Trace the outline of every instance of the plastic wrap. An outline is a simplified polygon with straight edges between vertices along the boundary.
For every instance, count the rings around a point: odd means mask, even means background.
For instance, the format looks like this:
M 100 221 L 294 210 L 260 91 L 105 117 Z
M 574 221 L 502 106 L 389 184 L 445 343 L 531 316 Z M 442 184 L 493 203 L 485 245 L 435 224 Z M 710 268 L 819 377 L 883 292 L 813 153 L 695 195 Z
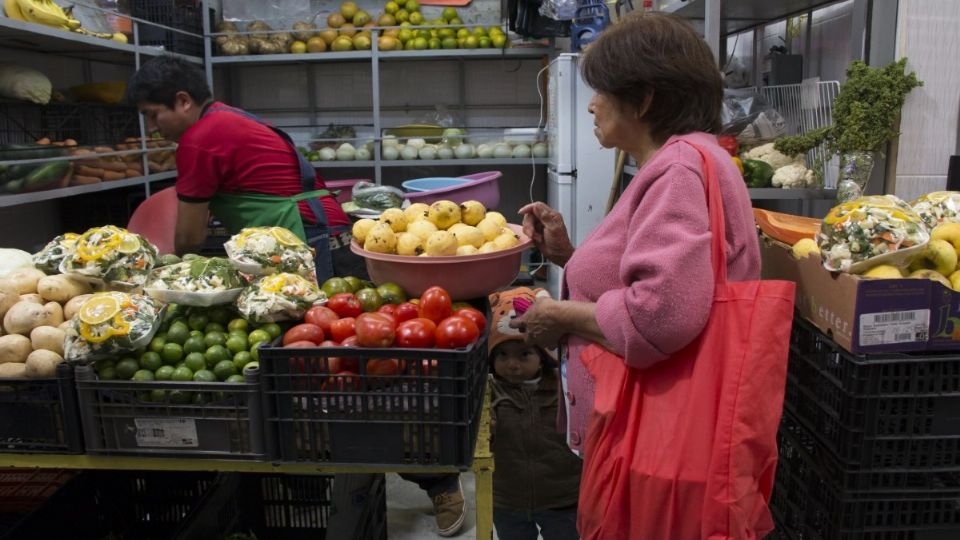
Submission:
M 59 268 L 62 273 L 75 275 L 95 284 L 101 283 L 112 287 L 133 288 L 141 286 L 145 283 L 149 273 L 155 265 L 158 257 L 157 249 L 140 235 L 115 226 L 106 226 L 90 229 L 78 238 L 75 250 L 63 259 Z
M 388 208 L 398 208 L 402 207 L 404 201 L 405 195 L 403 191 L 397 188 L 390 186 L 379 186 L 369 182 L 361 181 L 354 185 L 352 189 L 352 202 L 359 207 L 380 212 Z
M 96 293 L 88 298 L 70 321 L 67 331 L 64 350 L 64 359 L 71 362 L 86 363 L 107 358 L 111 358 L 146 347 L 161 325 L 162 309 L 158 302 L 149 296 L 114 292 Z M 91 320 L 87 318 L 85 308 L 92 302 L 103 302 L 103 297 L 112 297 L 117 308 L 114 313 L 90 310 L 94 316 L 101 316 L 104 320 Z
M 243 229 L 227 241 L 224 246 L 229 259 L 236 269 L 243 273 L 257 276 L 285 272 L 308 276 L 316 274 L 313 250 L 289 230 L 279 227 L 254 227 Z
M 948 222 L 955 222 L 960 223 L 960 192 L 952 191 L 940 191 L 926 194 L 918 198 L 911 203 L 912 209 L 917 213 L 927 226 L 931 230 L 941 223 Z
M 33 264 L 39 269 L 48 274 L 55 274 L 60 272 L 59 268 L 64 258 L 71 255 L 75 249 L 77 241 L 80 235 L 73 233 L 67 233 L 56 237 L 47 244 L 38 252 L 32 256 Z
M 237 299 L 236 305 L 239 312 L 247 319 L 256 323 L 272 322 L 301 319 L 311 306 L 326 303 L 326 296 L 315 282 L 296 274 L 282 273 L 259 278 L 248 286 Z
M 725 89 L 721 110 L 722 128 L 721 133 L 735 135 L 741 144 L 753 144 L 775 139 L 787 134 L 786 122 L 780 113 L 767 102 L 762 96 L 752 89 Z

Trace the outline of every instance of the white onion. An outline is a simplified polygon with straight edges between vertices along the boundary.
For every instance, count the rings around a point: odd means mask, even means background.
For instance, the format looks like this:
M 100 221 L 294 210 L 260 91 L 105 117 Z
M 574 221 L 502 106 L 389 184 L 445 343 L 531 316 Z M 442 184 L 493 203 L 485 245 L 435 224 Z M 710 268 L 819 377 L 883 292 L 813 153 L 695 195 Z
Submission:
M 509 145 L 505 143 L 499 143 L 494 146 L 493 151 L 493 157 L 498 158 L 508 158 L 512 156 L 512 151 Z
M 365 146 L 356 150 L 355 158 L 358 160 L 367 160 L 371 159 L 371 151 Z
M 402 147 L 400 151 L 400 155 L 403 160 L 414 160 L 418 158 L 418 148 L 408 145 Z
M 383 159 L 388 160 L 397 160 L 399 157 L 399 151 L 397 147 L 393 145 L 388 145 L 382 147 L 382 153 Z
M 547 157 L 548 153 L 548 149 L 547 144 L 543 143 L 535 143 L 532 148 L 532 156 L 539 158 Z
M 455 156 L 454 150 L 447 145 L 443 144 L 445 145 L 440 145 L 437 149 L 437 159 L 453 159 Z
M 393 146 L 395 147 L 399 145 L 398 139 L 395 136 L 389 135 L 382 137 L 382 146 Z
M 494 147 L 489 144 L 484 143 L 479 145 L 476 149 L 476 153 L 477 157 L 482 158 L 489 158 L 493 157 L 494 153 Z
M 336 150 L 336 159 L 342 161 L 347 161 L 355 159 L 356 152 L 355 148 L 348 144 L 345 144 Z
M 419 150 L 426 145 L 426 141 L 422 138 L 411 138 L 406 140 L 406 146 L 411 146 Z
M 337 159 L 337 152 L 333 148 L 325 147 L 321 148 L 319 152 L 321 161 L 331 161 Z
M 436 149 L 434 145 L 426 145 L 419 149 L 418 155 L 420 159 L 430 160 L 436 159 L 437 155 Z
M 517 145 L 513 148 L 512 155 L 515 158 L 527 158 L 531 156 L 531 148 L 527 145 L 522 143 Z
M 461 159 L 470 159 L 476 156 L 474 145 L 468 143 L 464 143 L 457 146 L 454 151 L 456 158 Z

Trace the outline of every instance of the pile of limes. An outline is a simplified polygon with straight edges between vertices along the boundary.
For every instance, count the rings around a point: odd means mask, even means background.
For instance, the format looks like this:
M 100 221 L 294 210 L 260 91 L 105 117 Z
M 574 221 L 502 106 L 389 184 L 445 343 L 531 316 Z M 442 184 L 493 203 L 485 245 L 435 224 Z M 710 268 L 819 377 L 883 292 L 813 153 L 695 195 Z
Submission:
M 167 309 L 162 325 L 148 347 L 123 358 L 103 360 L 96 363 L 95 368 L 100 380 L 111 380 L 243 383 L 243 370 L 259 366 L 258 347 L 265 342 L 269 343 L 282 334 L 282 328 L 276 323 L 253 325 L 230 308 L 223 306 L 202 308 L 171 305 Z M 152 400 L 159 401 L 164 398 L 164 391 L 158 390 Z

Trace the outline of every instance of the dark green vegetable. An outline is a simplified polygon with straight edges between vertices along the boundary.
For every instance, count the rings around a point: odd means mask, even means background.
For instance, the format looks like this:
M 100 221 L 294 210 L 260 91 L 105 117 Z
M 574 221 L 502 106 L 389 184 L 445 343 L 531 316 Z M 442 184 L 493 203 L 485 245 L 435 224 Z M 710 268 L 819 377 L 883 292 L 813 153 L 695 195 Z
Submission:
M 35 169 L 28 175 L 24 179 L 24 189 L 30 191 L 35 191 L 49 188 L 54 186 L 60 182 L 69 171 L 70 163 L 66 161 L 54 161 L 56 162 L 46 163 Z
M 749 188 L 763 188 L 771 186 L 771 182 L 774 172 L 773 168 L 767 163 L 763 161 L 746 159 L 748 160 L 743 160 L 744 176 Z

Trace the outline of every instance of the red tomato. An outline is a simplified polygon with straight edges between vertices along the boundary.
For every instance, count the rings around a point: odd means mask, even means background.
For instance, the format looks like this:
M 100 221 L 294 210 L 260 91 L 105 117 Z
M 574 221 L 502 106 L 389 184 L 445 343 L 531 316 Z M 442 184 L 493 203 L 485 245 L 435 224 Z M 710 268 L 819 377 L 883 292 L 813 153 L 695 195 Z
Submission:
M 325 340 L 319 344 L 319 347 L 333 347 L 338 346 L 337 342 L 328 339 L 326 340 Z
M 725 149 L 731 156 L 737 156 L 738 148 L 738 143 L 735 135 L 718 135 L 717 138 L 718 145 Z
M 352 317 L 345 317 L 332 322 L 330 326 L 331 332 L 331 337 L 333 340 L 342 344 L 344 340 L 355 334 L 355 319 Z
M 324 340 L 324 332 L 319 326 L 309 323 L 305 323 L 294 326 L 283 335 L 283 345 L 287 346 L 291 343 L 299 341 L 307 341 L 312 342 L 315 346 Z
M 359 345 L 358 339 L 356 335 L 351 335 L 345 339 L 341 342 L 340 346 L 345 347 L 358 347 Z
M 396 376 L 399 372 L 399 363 L 397 359 L 372 359 L 367 361 L 366 369 L 367 375 L 382 376 Z
M 421 297 L 420 302 L 420 316 L 431 320 L 438 323 L 452 315 L 452 303 L 450 295 L 441 287 L 435 286 L 426 290 Z
M 361 347 L 388 347 L 393 344 L 395 336 L 395 323 L 387 315 L 376 313 L 364 313 L 356 319 L 356 335 L 358 342 Z
M 340 318 L 352 317 L 356 317 L 363 312 L 362 306 L 354 294 L 350 293 L 339 293 L 332 296 L 325 306 L 334 311 Z
M 314 306 L 307 311 L 304 317 L 305 322 L 319 326 L 323 331 L 325 336 L 330 334 L 330 324 L 340 317 L 331 309 L 325 306 Z
M 347 370 L 342 370 L 332 375 L 329 379 L 327 388 L 336 391 L 348 391 L 357 390 L 359 387 L 359 378 L 357 377 L 357 373 Z
M 294 341 L 289 343 L 285 343 L 283 346 L 287 348 L 313 348 L 318 345 L 311 341 L 303 340 L 299 341 Z
M 398 322 L 401 322 L 413 319 L 419 317 L 419 310 L 418 305 L 408 302 L 397 305 L 395 312 Z
M 481 335 L 484 331 L 487 323 L 486 318 L 482 312 L 472 307 L 464 307 L 454 311 L 453 315 L 468 318 L 475 323 Z
M 376 311 L 379 313 L 384 313 L 392 315 L 396 315 L 397 304 L 384 304 Z
M 466 347 L 477 340 L 479 336 L 479 330 L 472 320 L 464 317 L 452 316 L 445 319 L 437 326 L 436 335 L 436 347 L 445 349 Z
M 435 337 L 436 325 L 428 319 L 418 318 L 402 322 L 397 326 L 396 334 L 395 345 L 402 348 L 433 348 L 435 341 Z
M 328 357 L 329 373 L 336 373 L 342 371 L 351 371 L 355 373 L 359 373 L 359 359 L 356 357 Z M 346 347 L 358 347 L 356 335 L 351 335 L 346 338 L 337 346 Z

